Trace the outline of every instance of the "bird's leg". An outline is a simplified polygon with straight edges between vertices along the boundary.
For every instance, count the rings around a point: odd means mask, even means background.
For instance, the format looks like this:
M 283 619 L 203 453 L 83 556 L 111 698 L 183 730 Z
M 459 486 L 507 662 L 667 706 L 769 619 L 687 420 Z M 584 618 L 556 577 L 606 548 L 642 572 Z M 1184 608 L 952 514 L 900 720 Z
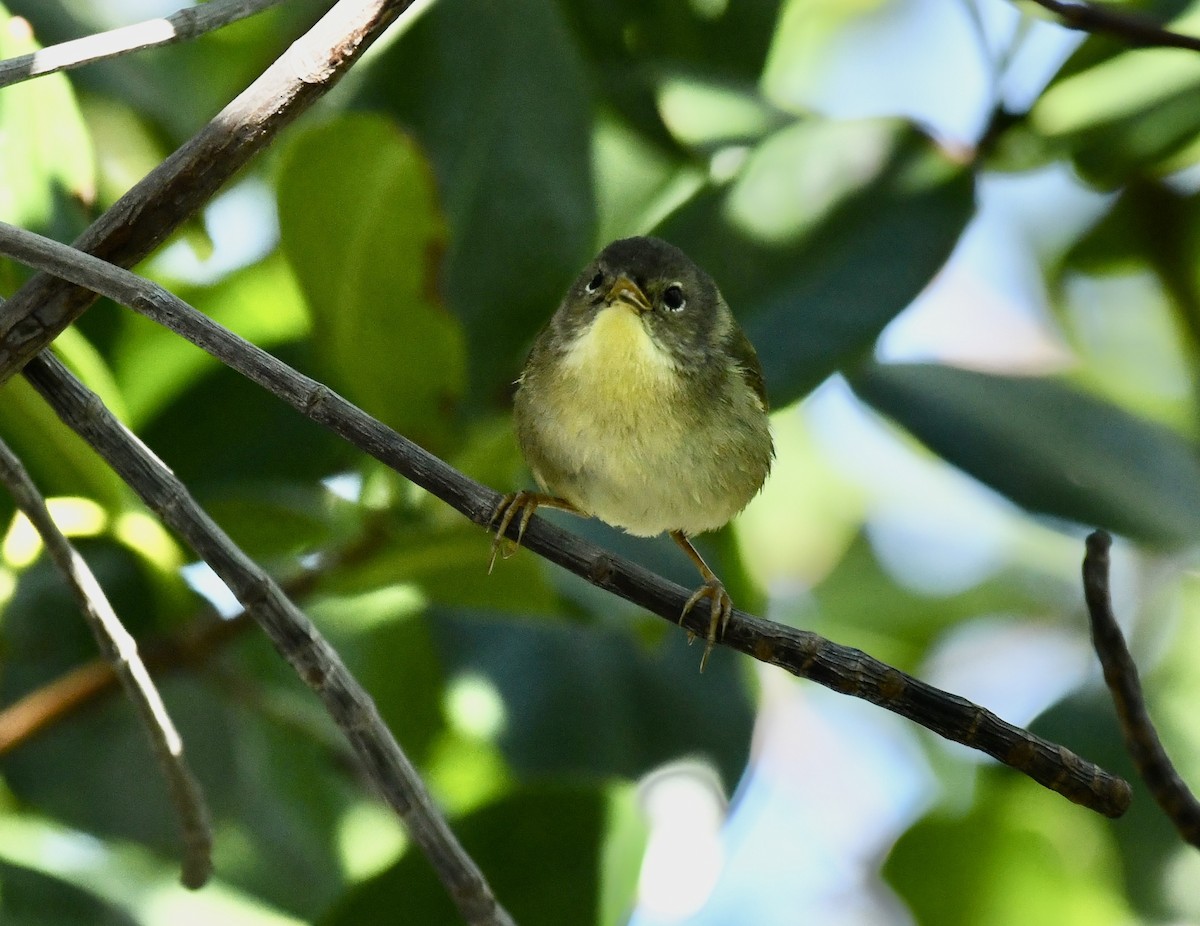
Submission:
M 680 530 L 670 531 L 671 538 L 682 548 L 699 570 L 704 582 L 702 586 L 695 591 L 683 607 L 679 620 L 681 624 L 693 607 L 703 598 L 707 597 L 711 599 L 710 619 L 705 648 L 701 661 L 700 669 L 702 673 L 707 660 L 717 641 L 724 633 L 732 612 L 732 601 L 720 580 L 708 566 L 685 534 Z
M 521 512 L 521 518 L 515 543 L 503 551 L 502 556 L 506 559 L 513 555 L 518 547 L 532 517 L 538 507 L 549 507 L 565 511 L 581 516 L 587 516 L 567 500 L 550 494 L 521 491 L 507 494 L 497 504 L 488 523 L 489 528 L 496 524 L 496 529 L 491 547 L 488 571 L 491 575 L 497 555 L 501 550 L 505 535 L 517 513 Z

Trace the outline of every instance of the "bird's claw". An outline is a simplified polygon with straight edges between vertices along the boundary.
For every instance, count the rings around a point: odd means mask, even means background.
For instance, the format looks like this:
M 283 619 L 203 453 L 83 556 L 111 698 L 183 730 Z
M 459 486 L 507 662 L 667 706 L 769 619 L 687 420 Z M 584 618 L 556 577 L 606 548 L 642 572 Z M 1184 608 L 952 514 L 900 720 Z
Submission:
M 703 672 L 709 656 L 718 641 L 724 634 L 732 613 L 732 601 L 720 580 L 714 576 L 705 580 L 704 584 L 695 591 L 684 605 L 679 620 L 681 625 L 694 606 L 706 596 L 711 600 L 710 619 L 704 652 L 701 659 L 700 671 Z M 689 644 L 696 638 L 696 634 L 688 630 Z
M 488 575 L 492 573 L 498 553 L 504 559 L 510 558 L 518 548 L 530 521 L 538 505 L 538 499 L 534 493 L 523 491 L 508 493 L 499 501 L 490 518 L 487 525 L 489 529 L 495 526 L 488 567 Z M 522 512 L 516 540 L 505 544 L 507 531 L 518 512 Z

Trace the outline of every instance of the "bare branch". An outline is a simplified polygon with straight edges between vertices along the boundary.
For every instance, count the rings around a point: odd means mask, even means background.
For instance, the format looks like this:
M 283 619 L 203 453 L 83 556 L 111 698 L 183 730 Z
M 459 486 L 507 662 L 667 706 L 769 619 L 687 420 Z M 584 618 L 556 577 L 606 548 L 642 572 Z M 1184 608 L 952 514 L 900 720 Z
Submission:
M 279 3 L 283 0 L 212 0 L 205 4 L 180 10 L 172 15 L 114 29 L 50 46 L 35 52 L 0 61 L 0 88 L 37 77 L 156 47 L 182 42 L 256 14 Z
M 1109 579 L 1111 536 L 1103 531 L 1095 531 L 1087 537 L 1083 571 L 1084 591 L 1090 617 L 1094 646 L 1116 709 L 1127 749 L 1141 777 L 1157 803 L 1184 839 L 1193 846 L 1200 848 L 1200 804 L 1180 776 L 1165 751 L 1147 709 L 1136 666 L 1126 645 L 1112 608 Z
M 115 690 L 119 681 L 110 663 L 100 658 L 75 667 L 0 709 L 0 757 L 17 749 L 40 733 L 70 717 L 99 698 Z M 244 611 L 230 619 L 210 618 L 192 624 L 176 635 L 142 644 L 142 658 L 148 669 L 156 673 L 202 663 L 210 653 L 234 639 L 252 625 Z
M 280 130 L 327 92 L 384 30 L 412 5 L 413 0 L 341 0 L 202 130 L 149 173 L 88 228 L 74 245 L 123 267 L 142 259 L 199 209 L 257 153 L 271 143 Z M 0 309 L 0 383 L 6 380 L 94 302 L 93 293 L 40 273 L 22 286 Z
M 1065 28 L 1092 33 L 1112 35 L 1134 46 L 1145 47 L 1166 47 L 1200 51 L 1200 38 L 1171 31 L 1144 17 L 1100 4 L 1081 2 L 1074 0 L 1031 0 L 1036 4 L 1057 15 Z
M 118 680 L 109 664 L 102 660 L 94 660 L 72 668 L 0 710 L 0 758 L 116 688 Z M 160 673 L 204 665 L 218 649 L 230 643 L 254 625 L 245 610 L 228 618 L 219 618 L 210 607 L 170 634 L 142 642 L 141 649 L 143 661 L 150 670 Z M 280 581 L 281 589 L 293 600 L 310 592 L 328 572 L 363 561 L 379 548 L 389 535 L 377 524 L 368 524 L 366 532 L 347 546 L 320 554 L 319 561 Z
M 100 649 L 134 706 L 164 777 L 181 826 L 184 848 L 181 880 L 185 886 L 195 889 L 204 885 L 212 873 L 212 837 L 208 812 L 202 791 L 185 760 L 183 742 L 137 650 L 137 644 L 120 621 L 90 568 L 55 524 L 45 502 L 17 455 L 0 439 L 0 480 L 8 489 L 19 510 L 23 512 L 41 538 L 52 561 L 63 576 L 96 639 Z
M 480 870 L 459 844 L 416 771 L 383 722 L 373 701 L 306 615 L 283 592 L 275 581 L 239 549 L 192 497 L 181 481 L 48 351 L 29 362 L 24 375 L 65 423 L 84 438 L 167 525 L 177 532 L 200 557 L 212 567 L 309 687 L 315 692 L 350 743 L 370 780 L 406 825 L 410 835 L 421 848 L 467 923 L 477 926 L 511 926 L 513 920 L 497 902 Z
M 164 289 L 132 273 L 10 225 L 0 224 L 0 252 L 88 287 L 163 324 L 353 444 L 482 525 L 489 524 L 501 495 L 474 481 L 322 385 L 208 319 Z M 835 644 L 815 634 L 783 626 L 735 610 L 722 643 L 845 694 L 868 700 L 914 721 L 948 739 L 979 749 L 1075 802 L 1117 817 L 1129 806 L 1129 785 L 1064 748 L 1046 741 L 957 696 L 943 692 L 857 650 Z M 675 623 L 690 592 L 535 516 L 523 538 L 524 546 L 595 584 Z M 692 613 L 683 624 L 700 635 L 707 634 L 707 618 Z M 509 532 L 514 539 L 519 525 L 514 523 Z

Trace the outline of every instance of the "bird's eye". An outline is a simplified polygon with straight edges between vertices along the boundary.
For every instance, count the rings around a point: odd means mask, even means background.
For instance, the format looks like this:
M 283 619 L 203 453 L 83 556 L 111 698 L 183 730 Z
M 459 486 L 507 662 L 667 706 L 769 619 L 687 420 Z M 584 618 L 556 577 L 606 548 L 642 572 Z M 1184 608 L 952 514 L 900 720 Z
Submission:
M 681 284 L 677 283 L 673 283 L 663 291 L 662 301 L 665 307 L 672 312 L 678 312 L 683 310 L 686 305 L 686 300 Z
M 604 273 L 598 270 L 597 272 L 585 287 L 587 293 L 591 294 L 597 291 L 602 285 L 604 281 Z

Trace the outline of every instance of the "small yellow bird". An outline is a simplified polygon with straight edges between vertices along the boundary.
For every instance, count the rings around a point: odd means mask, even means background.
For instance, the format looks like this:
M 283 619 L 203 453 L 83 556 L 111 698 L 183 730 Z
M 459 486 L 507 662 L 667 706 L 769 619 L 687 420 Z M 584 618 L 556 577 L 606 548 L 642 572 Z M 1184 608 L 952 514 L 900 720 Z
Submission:
M 705 596 L 712 604 L 702 668 L 728 621 L 733 605 L 725 588 L 688 539 L 691 535 L 720 528 L 746 506 L 768 476 L 774 452 L 769 426 L 766 392 L 759 360 L 713 280 L 677 247 L 653 237 L 631 237 L 612 242 L 583 270 L 534 344 L 514 396 L 517 443 L 542 491 L 506 494 L 493 514 L 494 534 L 489 572 L 512 520 L 521 513 L 517 544 L 537 507 L 551 507 L 600 520 L 642 537 L 668 532 L 699 570 L 703 583 L 685 604 L 679 621 Z

